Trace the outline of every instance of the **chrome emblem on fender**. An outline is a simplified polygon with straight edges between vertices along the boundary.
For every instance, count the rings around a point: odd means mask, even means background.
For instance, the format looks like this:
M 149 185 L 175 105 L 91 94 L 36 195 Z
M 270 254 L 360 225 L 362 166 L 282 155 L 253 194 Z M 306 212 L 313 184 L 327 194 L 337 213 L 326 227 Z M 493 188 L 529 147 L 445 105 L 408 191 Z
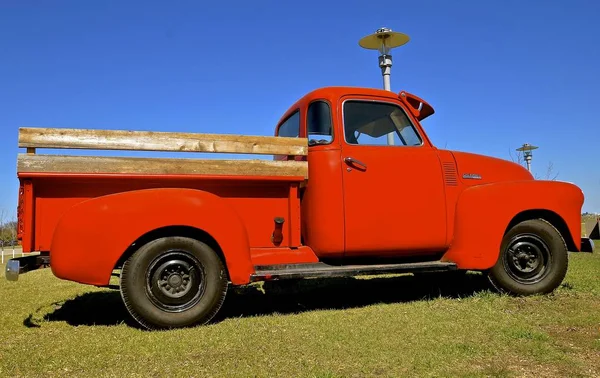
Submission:
M 462 175 L 463 179 L 471 179 L 482 180 L 481 175 L 473 173 L 466 173 Z

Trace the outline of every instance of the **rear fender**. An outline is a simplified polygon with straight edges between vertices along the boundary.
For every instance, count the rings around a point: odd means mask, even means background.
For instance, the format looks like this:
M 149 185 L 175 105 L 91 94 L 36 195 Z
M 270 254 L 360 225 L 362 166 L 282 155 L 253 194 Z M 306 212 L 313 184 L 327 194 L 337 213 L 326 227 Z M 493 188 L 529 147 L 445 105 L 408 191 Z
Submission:
M 249 282 L 250 276 L 254 271 L 250 258 L 250 251 L 247 231 L 241 219 L 234 209 L 223 199 L 211 193 L 192 189 L 166 188 L 129 191 L 100 197 L 84 201 L 72 207 L 61 217 L 53 234 L 50 254 L 51 268 L 56 277 L 86 284 L 102 286 L 108 285 L 112 271 L 120 257 L 139 237 L 157 229 L 173 226 L 190 227 L 204 231 L 214 238 L 222 250 L 229 273 L 229 279 L 235 284 L 244 284 Z
M 456 205 L 454 238 L 449 249 L 441 260 L 455 262 L 460 269 L 482 270 L 491 268 L 498 260 L 502 238 L 513 220 L 524 220 L 523 215 L 530 218 L 545 217 L 559 229 L 568 245 L 580 246 L 581 225 L 580 218 L 584 197 L 582 191 L 576 186 L 569 183 L 553 181 L 530 180 L 525 181 L 493 183 L 466 188 L 460 195 Z M 562 222 L 563 228 L 556 222 Z

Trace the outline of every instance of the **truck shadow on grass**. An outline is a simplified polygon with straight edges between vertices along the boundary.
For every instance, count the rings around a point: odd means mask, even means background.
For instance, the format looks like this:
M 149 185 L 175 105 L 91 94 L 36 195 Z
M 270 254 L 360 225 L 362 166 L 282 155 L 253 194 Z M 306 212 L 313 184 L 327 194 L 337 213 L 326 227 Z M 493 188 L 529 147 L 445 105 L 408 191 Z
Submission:
M 405 303 L 442 297 L 447 298 L 464 298 L 492 289 L 486 277 L 480 274 L 472 274 L 453 276 L 442 274 L 432 274 L 418 277 L 414 277 L 410 275 L 364 279 L 350 277 L 266 282 L 262 285 L 253 285 L 231 288 L 221 310 L 212 323 L 217 323 L 226 319 L 233 318 L 279 314 L 290 314 L 310 311 L 355 308 L 378 304 Z M 92 325 L 112 326 L 125 323 L 133 327 L 138 327 L 130 318 L 121 300 L 119 292 L 115 290 L 86 293 L 60 303 L 54 303 L 51 310 L 40 319 L 33 314 L 24 320 L 24 325 L 28 327 L 39 327 L 43 321 L 65 322 L 71 326 Z

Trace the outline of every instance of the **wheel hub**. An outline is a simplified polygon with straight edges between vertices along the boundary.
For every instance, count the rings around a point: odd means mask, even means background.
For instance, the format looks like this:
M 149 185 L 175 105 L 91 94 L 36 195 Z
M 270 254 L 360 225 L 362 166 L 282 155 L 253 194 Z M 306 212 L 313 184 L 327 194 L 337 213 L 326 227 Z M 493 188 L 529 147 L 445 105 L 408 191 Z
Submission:
M 524 283 L 534 283 L 538 282 L 546 275 L 550 260 L 550 253 L 549 248 L 543 240 L 536 235 L 525 234 L 519 235 L 512 239 L 508 246 L 505 259 L 505 267 L 508 274 L 518 281 Z
M 173 286 L 171 287 L 177 288 L 183 283 L 183 279 L 181 275 L 177 274 L 172 274 L 168 279 L 168 285 Z
M 171 298 L 178 298 L 186 294 L 191 289 L 190 280 L 190 274 L 193 268 L 189 263 L 181 260 L 171 260 L 165 262 L 161 265 L 158 268 L 155 275 L 159 275 L 158 283 L 161 290 L 165 295 Z
M 532 271 L 536 269 L 539 265 L 539 261 L 541 256 L 540 251 L 536 248 L 529 245 L 516 247 L 516 252 L 513 257 L 513 261 L 516 268 L 522 272 L 527 273 Z
M 182 311 L 194 305 L 200 298 L 204 290 L 204 273 L 201 266 L 195 258 L 186 252 L 180 251 L 173 251 L 160 256 L 152 263 L 148 272 L 146 286 L 149 297 L 157 306 L 166 311 L 173 312 L 177 312 Z

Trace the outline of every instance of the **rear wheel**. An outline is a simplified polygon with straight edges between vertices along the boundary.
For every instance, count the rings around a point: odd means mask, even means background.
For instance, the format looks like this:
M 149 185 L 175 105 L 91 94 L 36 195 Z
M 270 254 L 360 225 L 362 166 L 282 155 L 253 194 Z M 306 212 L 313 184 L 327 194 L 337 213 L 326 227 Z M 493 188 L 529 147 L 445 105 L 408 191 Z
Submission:
M 143 327 L 149 329 L 179 328 L 207 323 L 215 316 L 224 301 L 228 282 L 225 268 L 221 260 L 214 250 L 204 243 L 194 239 L 183 237 L 164 237 L 148 243 L 135 252 L 124 264 L 121 272 L 120 287 L 122 299 L 131 316 Z
M 546 294 L 553 291 L 560 285 L 566 274 L 568 266 L 568 251 L 564 240 L 559 232 L 549 223 L 540 219 L 522 221 L 510 229 L 503 238 L 499 257 L 497 263 L 489 272 L 489 278 L 495 288 L 502 292 L 518 295 Z

